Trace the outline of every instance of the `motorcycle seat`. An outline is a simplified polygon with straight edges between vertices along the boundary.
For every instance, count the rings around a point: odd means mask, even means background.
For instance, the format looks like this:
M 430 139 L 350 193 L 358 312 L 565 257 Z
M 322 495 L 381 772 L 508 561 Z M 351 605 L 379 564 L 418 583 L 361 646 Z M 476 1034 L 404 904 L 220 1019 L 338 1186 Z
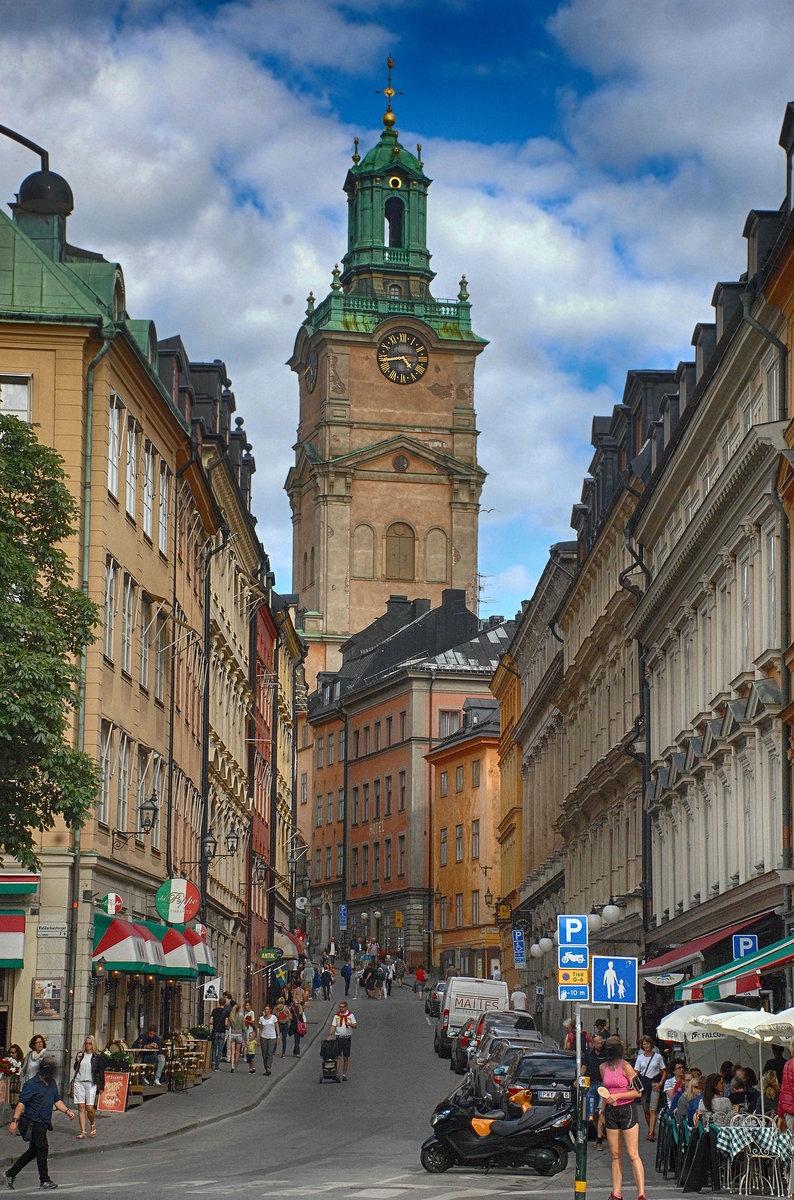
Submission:
M 496 1119 L 491 1124 L 491 1132 L 502 1137 L 509 1136 L 531 1128 L 535 1125 L 540 1124 L 547 1120 L 549 1115 L 549 1109 L 530 1108 L 517 1119 Z

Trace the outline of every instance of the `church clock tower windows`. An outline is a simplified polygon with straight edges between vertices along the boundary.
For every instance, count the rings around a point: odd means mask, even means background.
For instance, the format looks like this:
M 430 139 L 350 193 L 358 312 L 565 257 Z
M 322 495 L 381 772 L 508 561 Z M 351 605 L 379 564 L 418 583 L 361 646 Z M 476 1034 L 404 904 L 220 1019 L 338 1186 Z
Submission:
M 317 671 L 337 669 L 341 643 L 380 615 L 394 590 L 440 603 L 444 587 L 464 588 L 469 608 L 477 607 L 477 514 L 485 474 L 478 464 L 473 367 L 486 342 L 472 331 L 468 287 L 464 276 L 456 299 L 436 300 L 429 290 L 434 277 L 426 242 L 428 179 L 421 159 L 400 144 L 390 101 L 395 94 L 389 81 L 383 131 L 376 145 L 361 158 L 357 144 L 344 186 L 348 204 L 348 245 L 340 268 L 333 269 L 329 294 L 317 304 L 311 295 L 290 362 L 299 382 L 299 420 L 294 463 L 285 482 L 293 514 L 293 585 L 300 594 L 304 635 L 310 646 L 306 672 L 311 687 Z M 316 547 L 317 572 L 311 570 Z

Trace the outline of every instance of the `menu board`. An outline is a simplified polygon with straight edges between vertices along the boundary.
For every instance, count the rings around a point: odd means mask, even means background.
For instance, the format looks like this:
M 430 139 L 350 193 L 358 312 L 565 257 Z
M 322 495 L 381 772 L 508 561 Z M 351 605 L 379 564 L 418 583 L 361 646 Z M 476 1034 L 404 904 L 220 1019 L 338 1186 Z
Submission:
M 109 1112 L 124 1112 L 126 1107 L 130 1075 L 126 1072 L 120 1072 L 105 1070 L 105 1086 L 103 1091 L 98 1094 L 96 1107 L 98 1111 Z

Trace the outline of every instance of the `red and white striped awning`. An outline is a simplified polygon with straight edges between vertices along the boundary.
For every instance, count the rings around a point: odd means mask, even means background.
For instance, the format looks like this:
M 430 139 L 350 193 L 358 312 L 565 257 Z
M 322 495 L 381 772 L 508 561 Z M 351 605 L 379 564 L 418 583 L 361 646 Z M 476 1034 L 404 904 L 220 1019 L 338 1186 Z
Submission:
M 94 918 L 95 934 L 92 961 L 96 965 L 102 958 L 110 970 L 130 972 L 146 972 L 148 968 L 147 955 L 143 937 L 133 924 L 122 919 L 106 917 L 97 914 Z
M 161 941 L 147 925 L 141 922 L 134 922 L 133 927 L 140 935 L 143 941 L 149 973 L 163 975 L 169 973 Z
M 7 968 L 21 968 L 24 964 L 25 912 L 20 910 L 7 910 L 0 913 L 0 967 Z
M 215 976 L 217 972 L 213 952 L 208 942 L 204 939 L 193 929 L 189 927 L 185 927 L 182 932 L 185 939 L 191 945 L 197 968 L 200 974 Z
M 167 927 L 162 938 L 162 946 L 168 973 L 172 977 L 196 979 L 198 975 L 198 969 L 192 946 L 183 934 L 173 927 Z

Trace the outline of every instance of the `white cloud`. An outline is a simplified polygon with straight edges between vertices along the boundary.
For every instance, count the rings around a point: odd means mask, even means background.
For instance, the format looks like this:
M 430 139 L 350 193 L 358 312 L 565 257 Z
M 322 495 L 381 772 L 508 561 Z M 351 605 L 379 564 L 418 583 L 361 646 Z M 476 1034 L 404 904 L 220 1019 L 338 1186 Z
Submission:
M 587 90 L 560 92 L 564 136 L 489 145 L 434 139 L 431 92 L 423 135 L 402 131 L 406 146 L 421 140 L 431 188 L 429 232 L 438 296 L 456 295 L 461 272 L 470 280 L 475 330 L 491 340 L 476 366 L 480 460 L 489 474 L 483 505 L 497 509 L 483 525 L 483 570 L 497 573 L 490 589 L 532 585 L 516 552 L 570 537 L 568 519 L 588 464 L 591 416 L 611 411 L 630 367 L 671 367 L 687 356 L 694 322 L 710 318 L 709 299 L 716 279 L 736 277 L 744 267 L 741 228 L 748 208 L 777 206 L 783 191 L 784 168 L 777 142 L 794 20 L 789 1 L 761 0 L 749 12 L 743 0 L 571 1 L 550 24 L 563 51 L 593 78 Z M 289 588 L 291 526 L 283 487 L 298 417 L 296 380 L 286 367 L 310 288 L 320 300 L 346 244 L 346 206 L 342 188 L 353 138 L 326 100 L 327 63 L 346 64 L 371 80 L 392 37 L 399 37 L 399 12 L 388 30 L 364 4 L 238 0 L 199 20 L 186 4 L 125 3 L 121 33 L 109 24 L 107 5 L 58 2 L 43 21 L 42 6 L 8 6 L 0 59 L 4 90 L 4 121 L 44 144 L 76 195 L 69 239 L 122 261 L 132 315 L 153 317 L 161 337 L 180 332 L 192 357 L 225 359 L 257 461 L 253 505 L 282 590 Z M 37 162 L 26 150 L 4 145 L 1 160 L 7 199 Z M 520 530 L 525 542 L 507 554 L 496 533 Z M 481 103 L 473 74 L 465 102 Z

